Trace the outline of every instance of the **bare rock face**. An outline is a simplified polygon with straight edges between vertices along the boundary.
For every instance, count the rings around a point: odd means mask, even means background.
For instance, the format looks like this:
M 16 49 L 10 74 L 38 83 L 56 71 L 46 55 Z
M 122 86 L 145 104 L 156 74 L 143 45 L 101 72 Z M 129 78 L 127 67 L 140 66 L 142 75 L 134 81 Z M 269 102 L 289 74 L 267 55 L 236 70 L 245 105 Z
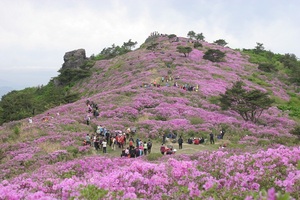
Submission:
M 86 62 L 88 59 L 87 60 L 85 49 L 77 49 L 79 50 L 75 50 L 68 52 L 66 52 L 64 56 L 64 62 L 62 66 L 61 70 L 70 69 L 74 69 L 82 67 Z

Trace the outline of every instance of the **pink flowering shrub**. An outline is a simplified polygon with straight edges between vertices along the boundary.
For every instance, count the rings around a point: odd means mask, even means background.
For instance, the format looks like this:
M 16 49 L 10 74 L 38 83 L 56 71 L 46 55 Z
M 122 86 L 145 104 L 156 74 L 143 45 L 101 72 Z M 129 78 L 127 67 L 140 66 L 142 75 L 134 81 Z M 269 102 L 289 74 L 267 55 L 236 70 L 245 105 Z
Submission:
M 65 199 L 72 198 L 79 198 L 81 189 L 89 185 L 93 185 L 103 190 L 107 191 L 105 198 L 109 198 L 114 197 L 123 199 L 130 198 L 156 199 L 167 198 L 178 198 L 182 199 L 195 198 L 207 199 L 212 198 L 216 195 L 223 198 L 250 198 L 250 194 L 258 194 L 263 189 L 276 188 L 276 191 L 287 191 L 295 198 L 299 198 L 299 190 L 300 172 L 297 168 L 297 163 L 300 158 L 300 149 L 295 147 L 290 149 L 280 145 L 280 148 L 241 153 L 221 150 L 212 152 L 201 152 L 190 156 L 184 155 L 172 157 L 164 157 L 158 162 L 151 163 L 140 159 L 126 159 L 94 156 L 52 165 L 45 165 L 35 172 L 31 174 L 23 174 L 10 180 L 5 180 L 0 183 L 0 198 L 3 199 L 21 198 L 32 199 L 38 196 L 44 196 L 43 198 Z
M 103 199 L 215 199 L 219 197 L 225 199 L 254 199 L 265 198 L 274 199 L 287 192 L 295 199 L 299 199 L 300 172 L 299 167 L 300 152 L 299 147 L 287 147 L 280 145 L 287 141 L 294 141 L 295 137 L 288 133 L 297 123 L 288 117 L 288 113 L 280 111 L 275 105 L 262 113 L 259 123 L 246 122 L 234 111 L 223 111 L 218 104 L 218 96 L 232 86 L 237 80 L 244 80 L 247 90 L 256 89 L 266 92 L 283 102 L 291 100 L 287 90 L 294 91 L 292 87 L 281 82 L 278 78 L 259 73 L 257 66 L 248 62 L 248 57 L 235 50 L 202 41 L 203 48 L 193 49 L 188 58 L 176 51 L 178 45 L 193 46 L 186 38 L 179 37 L 179 42 L 173 41 L 166 36 L 161 36 L 156 38 L 159 43 L 157 50 L 151 51 L 142 47 L 125 55 L 108 60 L 97 61 L 92 69 L 93 75 L 88 79 L 83 80 L 71 89 L 82 94 L 82 100 L 52 108 L 46 112 L 33 117 L 33 123 L 29 124 L 27 119 L 16 122 L 7 123 L 0 127 L 0 199 L 87 199 L 85 192 L 101 194 Z M 222 127 L 226 127 L 225 139 L 233 145 L 244 146 L 248 151 L 232 148 L 201 152 L 191 155 L 166 156 L 153 162 L 149 162 L 142 158 L 132 159 L 113 158 L 108 156 L 89 156 L 92 152 L 91 147 L 81 145 L 87 133 L 94 133 L 97 125 L 105 126 L 112 132 L 116 130 L 124 131 L 129 127 L 137 127 L 138 137 L 157 139 L 160 133 L 170 131 L 180 133 L 184 137 L 188 137 L 190 133 L 206 135 L 211 132 L 218 133 Z M 224 62 L 214 63 L 203 59 L 204 52 L 210 48 L 226 52 Z M 87 100 L 97 103 L 99 116 L 94 118 L 93 113 L 88 113 Z M 182 88 L 187 85 L 199 88 L 191 91 Z M 86 122 L 87 115 L 91 117 L 90 126 Z M 168 77 L 167 78 L 163 83 L 161 77 Z

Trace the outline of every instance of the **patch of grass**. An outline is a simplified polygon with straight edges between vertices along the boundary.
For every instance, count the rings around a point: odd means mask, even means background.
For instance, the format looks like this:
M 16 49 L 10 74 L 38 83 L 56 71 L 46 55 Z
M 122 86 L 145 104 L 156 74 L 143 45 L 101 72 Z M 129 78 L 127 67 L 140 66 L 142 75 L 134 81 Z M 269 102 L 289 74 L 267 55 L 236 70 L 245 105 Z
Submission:
M 257 74 L 253 73 L 252 75 L 247 77 L 248 80 L 252 82 L 262 86 L 270 87 L 273 86 L 269 84 L 260 78 L 259 78 Z
M 39 143 L 38 146 L 43 152 L 50 153 L 54 152 L 58 150 L 61 150 L 62 148 L 61 144 L 59 143 L 61 142 L 55 142 L 57 143 L 47 141 L 45 142 Z
M 291 97 L 289 101 L 288 102 L 284 101 L 279 101 L 278 99 L 274 99 L 278 101 L 276 102 L 275 100 L 275 102 L 280 105 L 276 106 L 278 107 L 278 109 L 285 111 L 289 111 L 289 116 L 298 118 L 299 120 L 300 116 L 300 96 L 298 96 L 295 94 L 290 94 Z
M 264 147 L 269 146 L 272 142 L 269 140 L 259 140 L 257 143 L 257 145 Z
M 97 187 L 94 185 L 87 185 L 87 186 L 81 189 L 80 192 L 81 195 L 80 198 L 85 199 L 94 200 L 103 199 L 108 193 L 108 191 L 103 189 L 101 189 Z
M 160 159 L 163 155 L 160 153 L 151 153 L 147 155 L 146 158 L 148 161 L 154 161 Z
M 68 146 L 67 148 L 67 152 L 71 153 L 73 156 L 73 157 L 77 157 L 79 153 L 79 149 L 76 147 L 72 146 Z
M 224 79 L 224 76 L 217 74 L 212 74 L 212 77 L 215 79 Z
M 204 122 L 205 121 L 201 118 L 197 117 L 191 117 L 189 120 L 192 125 L 203 124 Z
M 109 67 L 108 70 L 115 70 L 120 69 L 123 64 L 124 63 L 119 62 Z
M 220 101 L 220 96 L 210 96 L 209 98 L 208 96 L 208 100 L 211 104 L 215 104 L 218 105 Z
M 159 115 L 156 115 L 154 118 L 155 120 L 160 121 L 167 121 L 167 117 Z
M 69 178 L 72 178 L 72 176 L 76 176 L 76 171 L 72 170 L 69 171 L 65 172 L 64 172 L 59 176 L 63 179 Z

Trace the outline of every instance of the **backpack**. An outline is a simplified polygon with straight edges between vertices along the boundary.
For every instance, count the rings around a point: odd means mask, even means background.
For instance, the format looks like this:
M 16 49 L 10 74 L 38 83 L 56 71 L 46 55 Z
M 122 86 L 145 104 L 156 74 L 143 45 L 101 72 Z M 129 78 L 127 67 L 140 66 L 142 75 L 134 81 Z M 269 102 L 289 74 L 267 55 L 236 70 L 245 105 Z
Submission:
M 148 150 L 149 149 L 153 146 L 152 145 L 151 141 L 148 141 L 147 146 Z

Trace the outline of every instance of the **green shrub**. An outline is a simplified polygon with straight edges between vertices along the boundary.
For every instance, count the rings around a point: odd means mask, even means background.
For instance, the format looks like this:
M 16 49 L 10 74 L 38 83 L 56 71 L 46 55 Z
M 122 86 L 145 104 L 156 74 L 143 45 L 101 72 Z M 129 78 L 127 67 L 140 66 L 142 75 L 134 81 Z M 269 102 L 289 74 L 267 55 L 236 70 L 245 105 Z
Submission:
M 79 149 L 76 147 L 72 146 L 68 146 L 67 148 L 67 152 L 71 153 L 75 158 L 78 154 L 79 152 Z
M 151 43 L 150 45 L 145 48 L 148 50 L 152 50 L 153 51 L 154 49 L 155 51 L 158 45 L 158 43 Z
M 269 84 L 259 77 L 258 78 L 258 74 L 254 73 L 246 79 L 248 79 L 248 80 L 252 82 L 262 86 L 270 87 L 273 86 Z
M 15 136 L 16 135 L 19 135 L 20 134 L 20 130 L 19 126 L 15 126 L 13 131 L 14 131 Z
M 189 119 L 191 124 L 194 125 L 201 124 L 205 121 L 201 118 L 197 117 L 192 117 Z
M 167 117 L 159 115 L 156 115 L 154 119 L 160 121 L 167 121 Z
M 175 37 L 177 37 L 177 35 L 175 34 L 172 34 L 168 35 L 168 38 L 171 39 Z
M 216 104 L 217 106 L 220 102 L 220 97 L 218 96 L 212 96 L 208 98 L 208 101 L 212 104 Z
M 96 200 L 103 199 L 108 193 L 108 191 L 103 189 L 101 189 L 97 187 L 94 185 L 87 185 L 87 186 L 80 190 L 80 194 L 81 194 L 80 198 L 91 200 Z
M 210 60 L 212 62 L 219 62 L 223 61 L 224 57 L 225 57 L 225 53 L 217 49 L 211 49 L 207 50 L 203 56 L 203 59 Z
M 76 176 L 76 171 L 72 170 L 69 170 L 71 171 L 63 172 L 60 176 L 62 179 L 71 178 L 74 176 Z
M 287 102 L 277 102 L 280 104 L 276 107 L 278 107 L 278 109 L 285 111 L 289 111 L 289 116 L 296 117 L 296 118 L 300 118 L 300 99 L 297 95 L 296 97 L 290 95 L 292 95 L 294 94 L 289 95 L 292 96 L 291 97 L 289 101 Z
M 290 131 L 291 134 L 296 135 L 300 140 L 300 126 L 299 125 L 295 127 Z
M 203 47 L 202 43 L 198 42 L 195 42 L 194 44 L 194 48 L 198 48 L 201 47 L 199 48 Z
M 219 39 L 213 42 L 218 45 L 225 47 L 223 46 L 226 46 L 228 44 L 224 39 Z
M 271 141 L 269 140 L 259 140 L 257 143 L 257 145 L 264 147 L 270 145 L 271 143 Z
M 277 71 L 276 66 L 270 63 L 260 63 L 258 67 L 259 70 L 266 72 L 270 72 Z

